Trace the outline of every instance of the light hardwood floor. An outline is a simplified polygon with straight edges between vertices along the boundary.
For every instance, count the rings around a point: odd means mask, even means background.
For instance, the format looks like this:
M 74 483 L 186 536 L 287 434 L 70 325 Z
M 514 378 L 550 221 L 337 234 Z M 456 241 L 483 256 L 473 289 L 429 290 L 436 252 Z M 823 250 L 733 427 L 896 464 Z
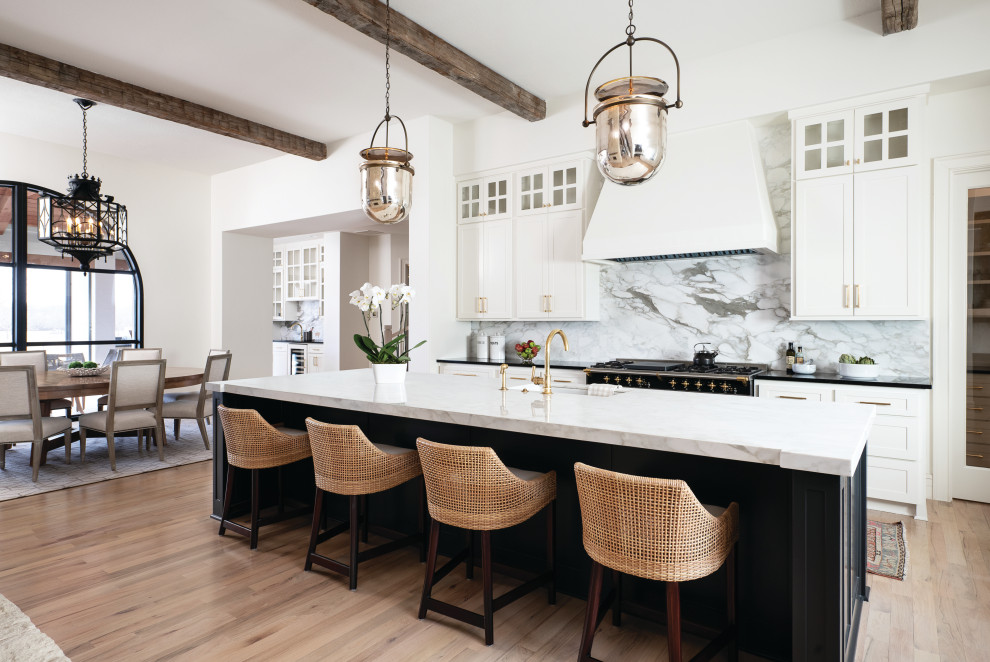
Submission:
M 201 463 L 0 503 L 0 592 L 14 602 L 76 662 L 96 660 L 574 660 L 578 649 L 584 602 L 560 595 L 556 606 L 547 606 L 544 592 L 534 592 L 496 615 L 495 646 L 484 647 L 481 631 L 434 614 L 419 622 L 415 615 L 424 572 L 414 549 L 406 549 L 362 564 L 358 592 L 349 592 L 344 578 L 321 571 L 302 572 L 308 529 L 303 519 L 263 528 L 258 552 L 250 552 L 245 539 L 233 534 L 221 539 L 210 517 L 210 463 Z M 987 661 L 990 651 L 990 507 L 977 504 L 932 502 L 930 523 L 906 522 L 910 559 L 905 583 L 871 576 L 872 600 L 864 614 L 859 660 Z M 622 628 L 613 628 L 607 618 L 595 642 L 595 657 L 626 662 L 667 659 L 663 628 L 626 615 Z M 465 581 L 462 568 L 445 578 L 437 597 L 480 610 L 480 581 Z M 327 545 L 332 554 L 345 559 L 345 539 Z M 692 655 L 705 642 L 687 636 L 685 656 Z M 899 519 L 871 512 L 871 518 Z

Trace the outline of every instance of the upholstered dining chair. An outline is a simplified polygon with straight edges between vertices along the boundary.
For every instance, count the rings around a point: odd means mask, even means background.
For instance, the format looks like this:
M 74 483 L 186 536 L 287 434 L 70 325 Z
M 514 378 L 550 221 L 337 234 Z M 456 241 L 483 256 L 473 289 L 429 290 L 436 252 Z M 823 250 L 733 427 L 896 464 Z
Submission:
M 161 348 L 122 348 L 117 351 L 116 360 L 122 361 L 153 360 L 161 359 L 163 352 Z M 105 395 L 99 397 L 97 404 L 97 410 L 102 411 L 107 405 L 109 396 Z
M 47 352 L 43 350 L 38 351 L 30 351 L 6 352 L 0 353 L 0 366 L 6 366 L 29 365 L 34 366 L 36 380 L 41 375 L 47 372 L 48 362 Z M 71 413 L 72 403 L 69 399 L 58 399 L 49 401 L 51 410 L 66 410 L 67 414 Z
M 5 468 L 6 444 L 27 442 L 32 444 L 32 480 L 36 482 L 38 478 L 44 441 L 50 437 L 71 431 L 72 421 L 67 417 L 42 417 L 36 379 L 35 367 L 31 365 L 0 366 L 0 470 Z
M 166 361 L 162 359 L 152 360 L 118 361 L 112 365 L 107 410 L 85 414 L 79 418 L 80 444 L 80 458 L 85 459 L 87 429 L 106 435 L 112 471 L 116 469 L 114 440 L 116 433 L 134 431 L 139 433 L 150 432 L 154 435 L 160 461 L 164 461 L 164 425 L 162 417 L 162 409 Z M 140 436 L 138 442 L 140 448 Z
M 231 359 L 231 353 L 213 354 L 211 349 L 211 354 L 207 359 L 202 384 L 197 392 L 165 393 L 162 409 L 162 419 L 174 419 L 173 430 L 174 438 L 178 441 L 182 419 L 196 419 L 206 448 L 210 449 L 209 438 L 206 426 L 206 419 L 212 412 L 211 399 L 207 386 L 207 382 L 227 380 L 229 374 Z

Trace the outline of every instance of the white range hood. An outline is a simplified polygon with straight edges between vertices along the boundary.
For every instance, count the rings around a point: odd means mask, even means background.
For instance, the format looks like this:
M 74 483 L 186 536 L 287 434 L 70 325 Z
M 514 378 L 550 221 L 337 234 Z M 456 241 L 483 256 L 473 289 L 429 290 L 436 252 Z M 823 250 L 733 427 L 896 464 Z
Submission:
M 777 231 L 769 201 L 764 173 L 752 126 L 746 121 L 669 135 L 667 159 L 660 172 L 647 183 L 625 187 L 605 182 L 591 217 L 583 245 L 583 260 L 643 261 L 758 253 L 776 253 L 779 249 Z

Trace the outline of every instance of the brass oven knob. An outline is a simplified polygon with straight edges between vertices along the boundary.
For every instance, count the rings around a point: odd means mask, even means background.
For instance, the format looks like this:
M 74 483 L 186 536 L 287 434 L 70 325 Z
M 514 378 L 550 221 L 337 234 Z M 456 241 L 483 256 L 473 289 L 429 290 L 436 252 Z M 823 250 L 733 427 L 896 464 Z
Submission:
M 626 381 L 628 385 L 631 385 L 633 380 L 631 376 L 626 378 Z
M 604 382 L 606 383 L 610 383 L 610 376 L 606 375 L 604 378 Z
M 689 386 L 689 382 L 687 380 L 683 380 L 681 383 L 681 384 L 686 390 Z
M 700 390 L 703 385 L 700 381 L 699 381 L 695 383 L 695 387 Z
M 639 386 L 642 386 L 644 382 L 645 381 L 641 378 L 637 378 L 636 380 L 636 384 Z
M 672 379 L 671 379 L 669 383 L 672 389 L 676 387 L 676 380 Z
M 722 385 L 721 383 L 721 389 L 724 391 L 722 392 L 727 392 L 729 388 L 729 386 L 727 383 L 723 383 Z
M 713 381 L 708 384 L 711 391 L 714 391 L 716 385 Z

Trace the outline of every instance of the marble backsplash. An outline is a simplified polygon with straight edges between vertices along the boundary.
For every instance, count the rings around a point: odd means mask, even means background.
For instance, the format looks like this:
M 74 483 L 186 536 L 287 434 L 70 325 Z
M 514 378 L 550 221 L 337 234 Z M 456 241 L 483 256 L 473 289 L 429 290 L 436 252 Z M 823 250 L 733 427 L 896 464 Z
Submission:
M 286 302 L 286 321 L 281 322 L 273 321 L 273 340 L 299 340 L 299 328 L 289 330 L 291 325 L 297 321 L 302 325 L 303 329 L 307 330 L 312 329 L 314 340 L 323 340 L 323 318 L 319 314 L 319 301 Z
M 551 329 L 561 327 L 568 336 L 570 347 L 566 359 L 592 362 L 618 358 L 646 358 L 691 359 L 695 342 L 710 342 L 719 350 L 719 360 L 765 363 L 782 369 L 788 341 L 805 348 L 805 356 L 821 366 L 820 370 L 834 372 L 839 356 L 844 353 L 875 358 L 883 374 L 930 376 L 930 327 L 928 321 L 790 321 L 790 126 L 784 123 L 756 129 L 772 207 L 778 224 L 781 254 L 621 264 L 611 264 L 601 269 L 601 321 L 597 322 L 474 322 L 471 330 L 487 334 L 505 334 L 508 352 L 516 342 L 532 339 L 541 344 Z M 554 356 L 560 356 L 561 345 L 554 345 Z

